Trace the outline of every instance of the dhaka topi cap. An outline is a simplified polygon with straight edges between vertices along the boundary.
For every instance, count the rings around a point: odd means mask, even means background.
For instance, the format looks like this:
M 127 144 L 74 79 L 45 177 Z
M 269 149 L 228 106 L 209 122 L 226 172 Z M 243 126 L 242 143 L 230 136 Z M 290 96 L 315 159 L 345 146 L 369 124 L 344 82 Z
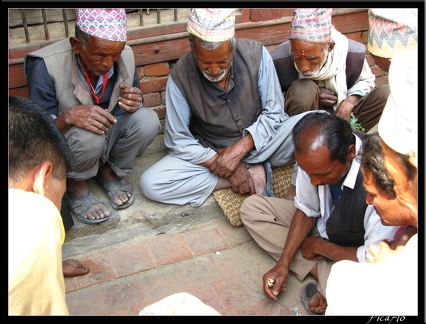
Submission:
M 416 48 L 418 47 L 418 8 L 412 8 L 408 9 L 394 8 L 392 9 L 369 9 L 368 13 L 369 27 L 367 48 L 370 53 L 377 56 L 385 58 L 392 58 L 397 51 L 405 49 Z
M 331 21 L 332 17 L 332 9 L 318 8 L 299 8 L 294 10 L 290 31 L 290 35 L 289 39 L 293 39 L 303 41 L 315 43 L 326 44 L 331 41 L 331 33 L 332 25 Z
M 381 138 L 389 147 L 403 155 L 414 156 L 418 156 L 418 64 L 418 56 L 417 49 L 409 49 L 407 50 L 401 50 L 396 53 L 391 62 L 389 72 L 389 77 L 390 94 L 379 122 L 378 131 Z
M 127 35 L 126 14 L 125 9 L 121 8 L 79 8 L 77 11 L 76 24 L 82 31 L 90 35 L 101 39 L 115 41 L 127 41 Z
M 187 25 L 187 31 L 191 34 L 205 41 L 212 42 L 222 42 L 231 39 L 235 33 L 235 9 L 192 9 L 189 18 Z

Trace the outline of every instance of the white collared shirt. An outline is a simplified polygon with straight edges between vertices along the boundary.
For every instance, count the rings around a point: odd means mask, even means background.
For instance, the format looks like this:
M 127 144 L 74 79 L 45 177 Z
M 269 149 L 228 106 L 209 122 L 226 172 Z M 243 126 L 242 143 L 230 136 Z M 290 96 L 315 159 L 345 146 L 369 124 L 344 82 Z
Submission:
M 334 208 L 331 193 L 328 185 L 324 185 L 314 186 L 310 181 L 310 176 L 299 167 L 296 182 L 296 195 L 294 200 L 296 208 L 305 213 L 307 217 L 314 217 L 318 218 L 316 225 L 319 233 L 323 238 L 328 239 L 326 231 L 326 223 Z M 364 236 L 364 245 L 359 247 L 357 251 L 357 257 L 360 262 L 366 262 L 366 255 L 370 246 L 376 244 L 385 239 L 392 240 L 399 226 L 386 226 L 382 224 L 379 216 L 376 212 L 373 205 L 369 205 L 365 211 L 364 220 L 365 235 Z M 355 157 L 352 162 L 350 169 L 342 185 L 353 189 L 355 186 L 358 173 L 360 169 L 360 162 Z M 362 143 L 359 137 L 355 134 L 356 142 L 355 144 L 356 152 L 360 151 Z

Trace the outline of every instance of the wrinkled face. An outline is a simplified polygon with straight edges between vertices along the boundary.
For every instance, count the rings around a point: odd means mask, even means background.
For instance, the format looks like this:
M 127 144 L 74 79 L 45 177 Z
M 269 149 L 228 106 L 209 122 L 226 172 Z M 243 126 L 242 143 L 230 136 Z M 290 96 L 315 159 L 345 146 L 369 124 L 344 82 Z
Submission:
M 367 204 L 373 205 L 383 224 L 386 225 L 396 226 L 405 225 L 417 226 L 417 221 L 408 208 L 402 204 L 395 198 L 391 199 L 381 192 L 374 182 L 374 175 L 371 171 L 362 169 L 363 175 L 364 187 L 367 193 L 366 200 Z
M 327 60 L 328 55 L 328 51 L 323 44 L 319 44 L 313 43 L 292 39 L 291 42 L 291 56 L 295 64 L 297 70 L 304 76 L 308 78 L 311 77 L 316 77 L 321 69 L 324 65 Z
M 113 65 L 120 57 L 126 43 L 125 41 L 122 42 L 106 40 L 91 36 L 89 41 L 85 46 L 78 40 L 73 47 L 74 52 L 80 56 L 83 66 L 90 75 L 99 76 L 103 75 L 109 71 Z
M 350 168 L 352 159 L 354 155 L 349 152 L 345 164 L 338 160 L 332 160 L 329 158 L 329 154 L 327 146 L 319 144 L 313 151 L 305 152 L 298 152 L 295 149 L 295 156 L 299 167 L 305 171 L 309 175 L 311 183 L 316 186 L 321 185 L 332 185 L 337 183 L 346 175 Z
M 201 71 L 205 78 L 212 82 L 218 82 L 222 80 L 227 74 L 232 64 L 233 57 L 233 53 L 230 42 L 224 42 L 221 46 L 214 50 L 208 50 L 203 48 L 197 40 L 195 40 L 195 50 L 194 54 L 197 66 Z
M 414 182 L 408 179 L 405 168 L 401 165 L 401 161 L 398 159 L 398 155 L 387 145 L 382 141 L 382 145 L 384 157 L 384 164 L 390 178 L 394 180 L 394 189 L 396 193 L 398 200 L 405 206 L 409 208 L 412 213 L 417 219 L 418 215 L 417 194 L 418 189 L 417 176 Z

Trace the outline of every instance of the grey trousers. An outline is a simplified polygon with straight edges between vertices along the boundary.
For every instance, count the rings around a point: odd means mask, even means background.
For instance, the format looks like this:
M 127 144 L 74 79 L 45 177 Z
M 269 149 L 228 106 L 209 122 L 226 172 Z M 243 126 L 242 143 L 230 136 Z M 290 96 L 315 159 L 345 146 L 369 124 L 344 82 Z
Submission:
M 189 204 L 194 207 L 200 206 L 208 197 L 213 192 L 218 180 L 218 176 L 210 172 L 208 168 L 201 166 L 168 154 L 163 158 L 145 171 L 140 178 L 140 186 L 144 196 L 152 200 L 170 204 L 182 205 Z M 260 152 L 250 151 L 242 161 L 251 164 L 263 163 L 265 161 L 269 161 L 273 167 L 281 166 L 295 162 L 292 138 L 292 130 L 294 126 L 309 111 L 296 116 L 292 116 L 281 125 L 273 139 Z
M 279 261 L 286 242 L 291 222 L 296 209 L 294 205 L 294 201 L 287 200 L 280 198 L 265 197 L 258 195 L 252 195 L 244 200 L 240 210 L 240 216 L 243 224 L 249 233 L 259 246 L 269 254 L 277 261 Z M 311 271 L 317 263 L 318 265 L 318 290 L 326 299 L 326 290 L 327 280 L 332 266 L 335 262 L 323 260 L 306 260 L 299 249 L 290 264 L 290 269 L 301 283 Z M 315 236 L 319 236 L 316 225 L 309 235 Z
M 98 135 L 86 130 L 73 126 L 65 133 L 65 137 L 73 155 L 73 164 L 68 174 L 69 178 L 77 180 L 87 180 L 95 176 L 98 172 L 99 167 L 107 162 L 116 174 L 121 177 L 128 175 L 133 170 L 136 158 L 141 156 L 147 147 L 150 145 L 161 130 L 161 125 L 157 114 L 151 108 L 140 108 L 135 113 L 121 115 L 116 123 L 103 135 Z

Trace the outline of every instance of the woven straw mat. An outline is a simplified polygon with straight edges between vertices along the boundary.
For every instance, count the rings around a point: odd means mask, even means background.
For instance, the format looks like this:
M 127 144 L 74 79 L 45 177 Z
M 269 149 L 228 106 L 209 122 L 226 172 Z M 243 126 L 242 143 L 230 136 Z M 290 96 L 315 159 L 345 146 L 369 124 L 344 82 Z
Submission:
M 242 224 L 239 213 L 239 210 L 244 199 L 248 197 L 248 194 L 244 195 L 239 194 L 233 192 L 231 188 L 227 188 L 225 189 L 217 190 L 212 193 L 214 197 L 222 209 L 224 214 L 229 221 L 233 226 L 241 226 Z M 273 189 L 275 197 L 282 198 L 285 196 L 287 190 L 291 183 L 291 176 L 293 169 L 294 163 L 283 166 L 272 168 L 273 182 Z

